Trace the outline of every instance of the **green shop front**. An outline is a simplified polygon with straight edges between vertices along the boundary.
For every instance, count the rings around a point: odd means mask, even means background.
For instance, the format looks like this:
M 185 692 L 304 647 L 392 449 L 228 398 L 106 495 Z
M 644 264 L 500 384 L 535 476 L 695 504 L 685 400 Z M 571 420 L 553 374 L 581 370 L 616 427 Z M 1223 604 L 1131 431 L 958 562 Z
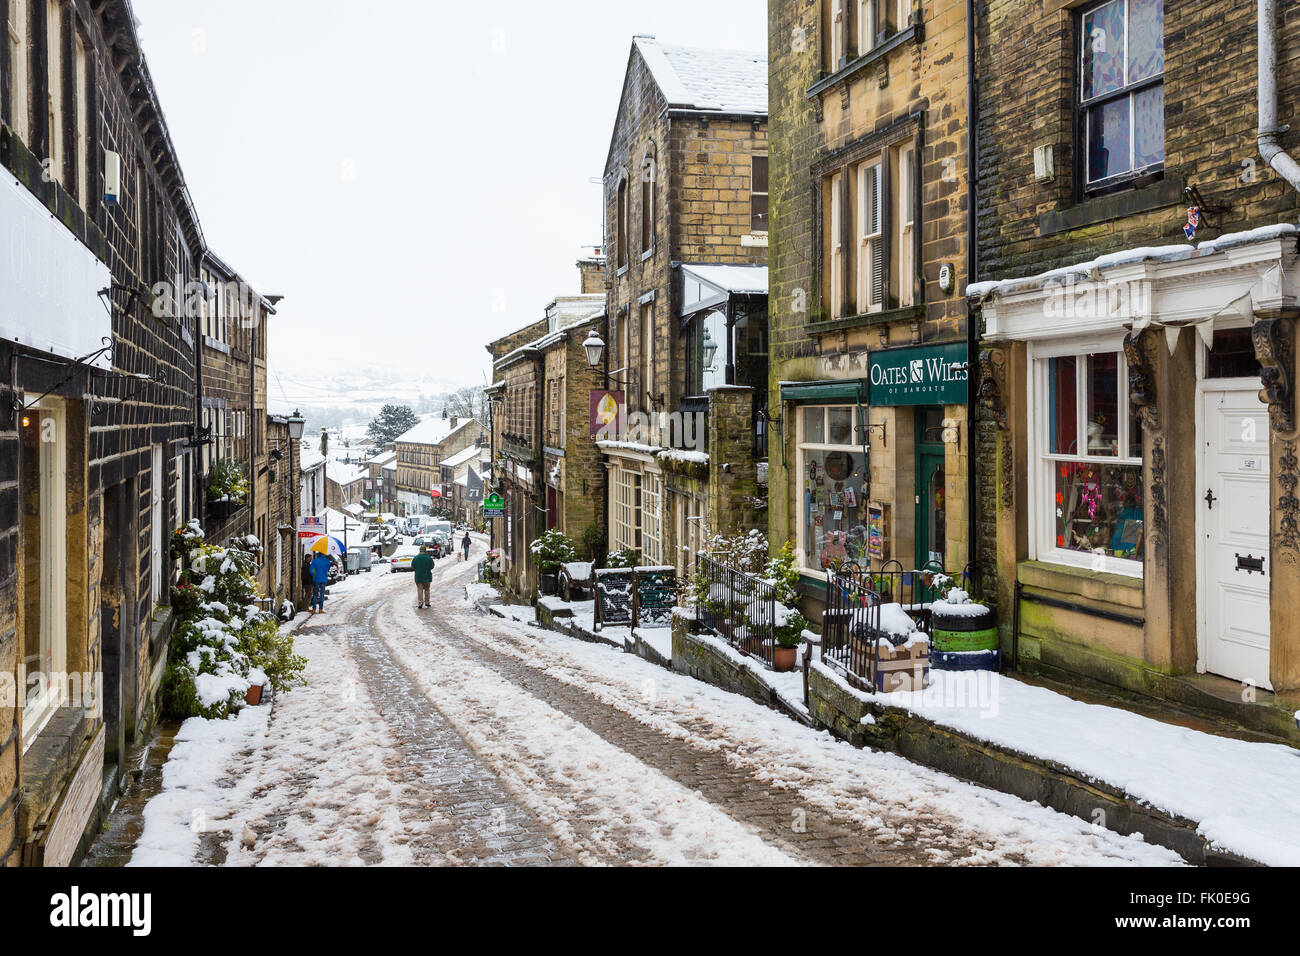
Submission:
M 798 560 L 807 581 L 810 605 L 816 605 L 828 569 L 845 562 L 878 570 L 887 565 L 908 570 L 937 567 L 960 572 L 967 562 L 968 369 L 964 342 L 860 352 L 845 361 L 835 355 L 819 363 L 820 371 L 852 370 L 856 376 L 781 383 L 782 413 L 794 458 L 785 469 L 793 488 L 792 522 Z

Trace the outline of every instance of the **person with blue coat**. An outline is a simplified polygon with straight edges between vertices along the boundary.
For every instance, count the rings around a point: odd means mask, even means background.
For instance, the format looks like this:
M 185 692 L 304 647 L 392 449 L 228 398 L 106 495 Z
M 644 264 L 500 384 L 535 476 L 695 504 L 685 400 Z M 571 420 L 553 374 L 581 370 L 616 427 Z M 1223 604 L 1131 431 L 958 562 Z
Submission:
M 322 553 L 316 553 L 310 564 L 310 576 L 314 586 L 311 608 L 311 612 L 323 611 L 327 583 L 331 566 L 331 562 L 328 556 Z

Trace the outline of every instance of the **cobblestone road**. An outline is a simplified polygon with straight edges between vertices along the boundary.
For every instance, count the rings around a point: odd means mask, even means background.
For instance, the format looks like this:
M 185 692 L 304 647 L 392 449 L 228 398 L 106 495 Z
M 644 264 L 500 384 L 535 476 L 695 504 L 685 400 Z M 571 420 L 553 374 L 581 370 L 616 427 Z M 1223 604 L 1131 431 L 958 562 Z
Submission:
M 310 660 L 307 686 L 278 696 L 270 716 L 230 744 L 226 760 L 173 751 L 173 780 L 146 813 L 171 816 L 172 836 L 143 836 L 154 861 L 236 865 L 317 864 L 479 865 L 726 864 L 920 865 L 1174 862 L 1167 853 L 1007 796 L 979 789 L 891 756 L 855 750 L 757 705 L 626 654 L 492 617 L 464 598 L 474 565 L 443 560 L 434 583 L 434 609 L 416 610 L 410 575 L 365 574 L 332 591 L 327 611 L 297 629 L 298 650 Z M 131 855 L 126 846 L 102 848 L 97 858 L 108 864 Z M 109 833 L 137 834 L 134 821 Z M 200 821 L 192 841 L 185 830 L 191 818 Z

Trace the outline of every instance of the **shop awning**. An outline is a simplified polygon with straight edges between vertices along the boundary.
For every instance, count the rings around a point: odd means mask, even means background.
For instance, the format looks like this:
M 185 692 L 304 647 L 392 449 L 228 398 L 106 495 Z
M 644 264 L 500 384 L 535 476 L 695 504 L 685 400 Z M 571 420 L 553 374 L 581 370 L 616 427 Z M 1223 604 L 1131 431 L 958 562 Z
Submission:
M 855 379 L 853 380 L 825 381 L 801 383 L 781 383 L 781 399 L 782 403 L 807 404 L 854 404 L 866 400 L 867 384 L 865 380 Z
M 713 265 L 682 263 L 679 267 L 681 275 L 682 289 L 680 315 L 687 316 L 724 304 L 733 296 L 765 296 L 768 292 L 768 266 L 732 264 Z

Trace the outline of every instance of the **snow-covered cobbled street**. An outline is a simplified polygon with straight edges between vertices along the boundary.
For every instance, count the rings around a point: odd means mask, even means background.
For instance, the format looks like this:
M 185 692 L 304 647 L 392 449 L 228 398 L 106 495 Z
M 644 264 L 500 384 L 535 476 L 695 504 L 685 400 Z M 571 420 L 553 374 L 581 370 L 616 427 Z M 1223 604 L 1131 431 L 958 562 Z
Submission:
M 434 584 L 434 609 L 417 610 L 411 575 L 375 573 L 354 578 L 334 591 L 326 611 L 297 630 L 297 651 L 309 658 L 308 685 L 226 722 L 187 721 L 164 771 L 162 791 L 149 802 L 130 864 L 323 865 L 882 864 L 1175 865 L 1175 854 L 1010 796 L 975 787 L 891 755 L 858 750 L 746 700 L 629 655 L 488 615 L 464 597 L 479 558 L 469 563 L 440 561 Z

